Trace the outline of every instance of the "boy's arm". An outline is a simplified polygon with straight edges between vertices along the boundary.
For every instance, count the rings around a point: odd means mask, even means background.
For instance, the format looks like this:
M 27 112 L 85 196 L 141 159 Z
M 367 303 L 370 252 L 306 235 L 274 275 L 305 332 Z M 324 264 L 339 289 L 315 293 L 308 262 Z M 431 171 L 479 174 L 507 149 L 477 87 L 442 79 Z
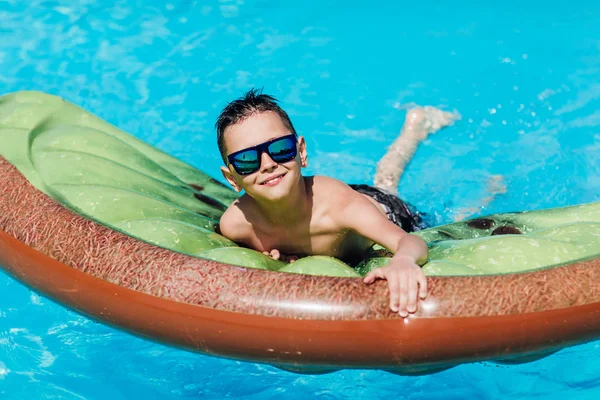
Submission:
M 428 251 L 426 244 L 420 237 L 409 234 L 393 223 L 372 203 L 360 194 L 353 191 L 347 195 L 347 201 L 341 213 L 344 225 L 365 237 L 392 251 L 395 255 L 387 266 L 372 270 L 364 279 L 364 283 L 371 283 L 378 279 L 387 279 L 390 293 L 390 308 L 404 317 L 411 313 L 416 311 L 418 298 L 425 298 L 427 293 L 427 281 L 422 269 L 416 264 L 423 264 L 427 261 Z

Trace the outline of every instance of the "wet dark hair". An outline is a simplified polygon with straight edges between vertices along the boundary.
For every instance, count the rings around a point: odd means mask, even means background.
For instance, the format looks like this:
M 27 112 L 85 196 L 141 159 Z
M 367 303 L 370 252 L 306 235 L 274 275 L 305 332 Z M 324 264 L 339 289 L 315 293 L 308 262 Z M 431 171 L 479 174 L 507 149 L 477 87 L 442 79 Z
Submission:
M 227 127 L 234 125 L 257 113 L 270 112 L 276 113 L 281 119 L 285 127 L 290 130 L 290 133 L 297 134 L 287 113 L 278 105 L 278 101 L 275 97 L 262 93 L 262 89 L 256 89 L 252 88 L 243 96 L 229 103 L 223 110 L 219 116 L 215 124 L 217 132 L 217 143 L 222 157 L 225 164 L 227 163 L 226 156 L 226 151 L 224 141 L 224 133 Z

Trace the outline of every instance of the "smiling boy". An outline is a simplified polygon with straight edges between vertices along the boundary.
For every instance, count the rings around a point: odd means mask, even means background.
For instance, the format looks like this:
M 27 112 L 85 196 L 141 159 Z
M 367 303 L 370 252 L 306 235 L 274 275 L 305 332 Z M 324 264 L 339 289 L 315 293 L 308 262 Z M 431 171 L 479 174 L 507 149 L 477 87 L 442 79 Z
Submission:
M 323 176 L 303 176 L 300 169 L 308 165 L 306 142 L 302 136 L 298 136 L 286 112 L 280 108 L 274 98 L 252 89 L 243 97 L 228 104 L 222 112 L 216 124 L 219 148 L 226 166 L 221 167 L 223 175 L 236 191 L 246 192 L 228 208 L 220 220 L 220 233 L 240 244 L 285 261 L 308 255 L 327 255 L 347 261 L 360 259 L 375 242 L 395 253 L 387 266 L 372 270 L 363 280 L 367 285 L 378 279 L 387 279 L 390 295 L 390 308 L 404 317 L 416 311 L 418 299 L 427 296 L 427 280 L 419 266 L 426 262 L 428 253 L 426 243 L 417 236 L 409 234 L 405 231 L 418 229 L 420 221 L 401 200 L 382 190 L 364 185 L 350 186 L 338 180 Z M 406 122 L 426 130 L 432 128 L 425 126 L 423 108 L 409 114 Z

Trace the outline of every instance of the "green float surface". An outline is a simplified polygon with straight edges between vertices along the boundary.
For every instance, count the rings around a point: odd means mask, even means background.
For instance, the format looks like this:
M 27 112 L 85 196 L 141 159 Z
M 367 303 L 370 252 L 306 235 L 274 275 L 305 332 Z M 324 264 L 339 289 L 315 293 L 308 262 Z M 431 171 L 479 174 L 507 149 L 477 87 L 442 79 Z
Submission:
M 377 267 L 386 265 L 390 259 L 374 253 L 354 269 L 337 259 L 320 256 L 307 257 L 290 264 L 281 263 L 253 250 L 242 248 L 214 232 L 215 226 L 226 207 L 237 197 L 236 193 L 204 173 L 122 131 L 84 110 L 57 97 L 37 92 L 20 92 L 0 97 L 0 154 L 17 167 L 35 187 L 81 215 L 141 240 L 182 253 L 240 266 L 292 273 L 348 277 L 358 277 Z M 531 212 L 502 214 L 432 228 L 416 233 L 427 242 L 430 250 L 429 262 L 423 267 L 427 275 L 473 275 L 514 273 L 550 267 L 600 255 L 600 202 L 578 206 Z

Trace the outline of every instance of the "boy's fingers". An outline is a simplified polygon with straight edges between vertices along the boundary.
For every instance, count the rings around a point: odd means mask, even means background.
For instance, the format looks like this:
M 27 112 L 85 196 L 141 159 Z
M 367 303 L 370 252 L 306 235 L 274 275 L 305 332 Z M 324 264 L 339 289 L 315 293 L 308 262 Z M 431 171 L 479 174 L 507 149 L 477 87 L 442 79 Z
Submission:
M 384 277 L 383 272 L 381 268 L 376 268 L 368 273 L 365 277 L 363 281 L 365 283 L 372 283 L 376 278 L 383 279 Z
M 276 260 L 279 260 L 280 256 L 281 256 L 279 251 L 276 249 L 272 249 L 270 255 L 271 253 L 271 257 Z
M 408 296 L 407 309 L 409 313 L 413 313 L 416 311 L 417 305 L 418 287 L 419 281 L 418 283 L 418 278 L 413 278 L 415 279 L 409 279 L 408 286 Z
M 408 298 L 408 281 L 407 277 L 403 276 L 400 279 L 400 283 L 399 298 L 400 296 L 399 305 L 399 312 L 400 316 L 404 317 L 408 316 L 407 308 Z
M 395 312 L 399 311 L 398 305 L 399 307 L 400 295 L 400 285 L 398 281 L 398 275 L 394 274 L 388 277 L 388 284 L 390 295 L 390 309 Z
M 427 278 L 423 273 L 419 278 L 419 297 L 422 299 L 426 298 L 428 290 L 428 285 Z

